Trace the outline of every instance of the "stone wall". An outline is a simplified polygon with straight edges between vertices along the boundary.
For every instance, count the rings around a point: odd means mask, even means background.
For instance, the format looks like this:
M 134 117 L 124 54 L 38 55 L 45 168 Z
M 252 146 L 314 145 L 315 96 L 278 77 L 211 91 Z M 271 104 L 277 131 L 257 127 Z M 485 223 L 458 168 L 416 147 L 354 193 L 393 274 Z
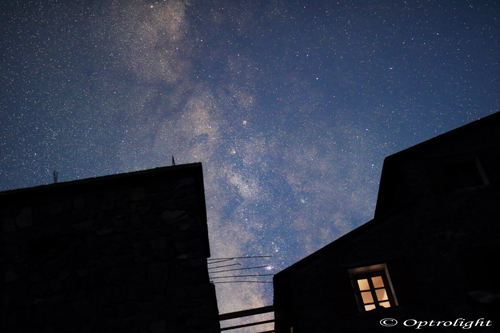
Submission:
M 209 250 L 201 163 L 164 168 L 0 193 L 2 230 L 0 235 L 2 275 L 0 332 L 219 332 L 219 327 L 215 291 L 208 278 L 207 261 Z

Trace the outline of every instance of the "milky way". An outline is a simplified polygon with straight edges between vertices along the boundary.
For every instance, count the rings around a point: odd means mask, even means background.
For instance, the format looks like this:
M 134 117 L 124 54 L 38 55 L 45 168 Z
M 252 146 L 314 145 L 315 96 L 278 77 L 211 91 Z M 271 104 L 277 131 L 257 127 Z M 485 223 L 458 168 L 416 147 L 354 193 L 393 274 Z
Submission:
M 253 270 L 255 274 L 270 274 L 278 272 L 372 218 L 384 157 L 499 110 L 499 21 L 496 14 L 500 8 L 496 1 L 410 2 L 373 1 L 369 2 L 326 1 L 319 4 L 297 1 L 246 2 L 240 5 L 230 1 L 26 1 L 2 5 L 0 132 L 0 191 L 49 183 L 53 170 L 58 170 L 60 182 L 169 165 L 173 155 L 177 164 L 203 162 L 212 257 L 273 256 L 239 261 L 240 267 L 269 266 Z M 261 283 L 216 284 L 220 313 L 272 304 L 272 285 Z M 272 276 L 260 276 L 257 280 L 271 282 Z

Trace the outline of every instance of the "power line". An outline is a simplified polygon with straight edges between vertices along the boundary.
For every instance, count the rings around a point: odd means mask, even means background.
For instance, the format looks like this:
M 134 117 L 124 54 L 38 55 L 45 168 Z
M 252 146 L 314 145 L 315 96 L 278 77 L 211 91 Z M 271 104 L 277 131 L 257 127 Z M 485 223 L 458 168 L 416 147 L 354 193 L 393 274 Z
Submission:
M 267 267 L 270 265 L 263 265 L 265 266 L 260 266 L 245 268 L 232 269 L 228 270 L 224 270 L 212 272 L 209 273 L 217 273 L 231 271 L 243 270 L 254 269 Z
M 235 263 L 233 264 L 229 264 L 214 266 L 208 268 L 211 282 L 215 284 L 230 283 L 265 283 L 269 284 L 273 283 L 272 281 L 250 280 L 223 281 L 212 281 L 215 280 L 240 278 L 272 276 L 275 274 L 253 274 L 241 275 L 219 276 L 212 276 L 215 274 L 226 272 L 230 272 L 237 271 L 254 269 L 267 268 L 271 266 L 265 265 L 258 266 L 228 269 L 214 271 L 212 270 L 225 267 L 236 266 L 242 265 L 239 263 Z M 259 255 L 257 256 L 236 257 L 214 258 L 207 258 L 207 264 L 210 265 L 223 263 L 238 259 L 246 259 L 269 258 L 273 255 Z
M 218 263 L 225 262 L 233 260 L 234 259 L 222 259 L 218 260 L 217 258 L 218 261 L 207 262 L 208 265 L 214 264 Z
M 216 282 L 212 282 L 215 284 L 232 283 L 266 283 L 271 284 L 274 282 L 260 281 L 255 281 L 251 280 L 249 281 L 226 281 Z
M 211 279 L 220 279 L 225 278 L 242 277 L 250 277 L 267 276 L 273 276 L 276 274 L 258 274 L 256 275 L 245 275 L 229 276 L 215 277 L 211 277 Z
M 224 267 L 234 266 L 237 265 L 241 265 L 240 263 L 236 263 L 236 264 L 223 265 L 221 266 L 209 267 L 208 270 L 219 268 Z
M 267 255 L 269 256 L 255 256 L 237 257 L 219 258 L 209 258 L 206 260 L 225 260 L 242 259 L 260 258 L 265 258 L 272 257 L 272 255 Z

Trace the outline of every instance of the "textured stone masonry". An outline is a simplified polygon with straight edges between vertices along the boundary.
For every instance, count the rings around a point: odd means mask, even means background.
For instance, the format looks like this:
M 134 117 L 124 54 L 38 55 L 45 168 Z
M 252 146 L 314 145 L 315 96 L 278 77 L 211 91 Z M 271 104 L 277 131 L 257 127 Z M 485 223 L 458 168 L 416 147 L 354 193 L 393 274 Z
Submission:
M 0 235 L 2 275 L 0 331 L 5 332 L 185 332 L 219 332 L 218 313 L 213 285 L 208 280 L 206 259 L 209 255 L 201 164 L 151 170 L 147 171 L 0 193 L 0 216 L 2 227 Z

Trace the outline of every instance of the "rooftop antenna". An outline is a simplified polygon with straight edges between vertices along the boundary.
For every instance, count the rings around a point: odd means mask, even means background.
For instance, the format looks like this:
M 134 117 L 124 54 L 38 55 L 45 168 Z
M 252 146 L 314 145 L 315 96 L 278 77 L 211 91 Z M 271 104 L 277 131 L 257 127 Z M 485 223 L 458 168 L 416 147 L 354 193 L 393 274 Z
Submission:
M 58 181 L 58 172 L 56 169 L 53 173 L 53 177 L 54 183 L 57 183 Z
M 175 166 L 175 160 L 173 154 L 172 157 L 172 165 Z

